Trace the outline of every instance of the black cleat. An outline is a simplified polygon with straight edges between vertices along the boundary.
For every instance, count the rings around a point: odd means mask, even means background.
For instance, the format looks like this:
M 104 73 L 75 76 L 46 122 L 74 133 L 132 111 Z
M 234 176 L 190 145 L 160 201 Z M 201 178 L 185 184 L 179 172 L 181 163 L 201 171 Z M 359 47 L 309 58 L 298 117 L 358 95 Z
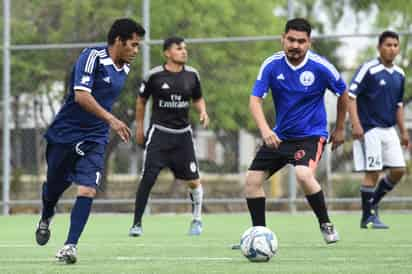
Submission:
M 41 246 L 46 245 L 50 238 L 50 231 L 49 227 L 50 223 L 48 220 L 41 220 L 38 224 L 37 228 L 35 233 L 36 239 L 37 244 Z

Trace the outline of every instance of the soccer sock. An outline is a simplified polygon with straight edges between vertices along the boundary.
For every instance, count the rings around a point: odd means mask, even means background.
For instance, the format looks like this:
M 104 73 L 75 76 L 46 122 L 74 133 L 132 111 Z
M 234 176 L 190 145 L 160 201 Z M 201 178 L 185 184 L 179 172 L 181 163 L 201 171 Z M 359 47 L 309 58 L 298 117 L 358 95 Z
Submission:
M 152 172 L 146 171 L 148 172 L 145 172 L 140 182 L 138 189 L 136 193 L 135 206 L 134 218 L 133 225 L 141 225 L 141 222 L 144 211 L 146 207 L 150 192 L 156 180 L 158 173 L 159 172 Z
M 323 192 L 321 189 L 319 192 L 312 194 L 306 196 L 307 200 L 316 216 L 318 220 L 320 225 L 324 223 L 329 223 L 330 221 L 327 210 Z
M 190 191 L 190 197 L 192 201 L 192 208 L 193 220 L 201 220 L 202 201 L 203 199 L 203 189 L 202 185 L 200 185 L 196 188 L 188 190 Z
M 246 198 L 247 204 L 251 217 L 253 226 L 266 226 L 265 215 L 265 197 L 260 197 L 256 198 Z
M 366 220 L 371 214 L 371 200 L 373 196 L 374 191 L 374 187 L 366 186 L 362 185 L 360 188 L 361 195 L 362 211 L 362 220 Z
M 78 196 L 73 207 L 71 212 L 70 225 L 68 236 L 65 244 L 72 244 L 76 245 L 84 228 L 90 214 L 91 209 L 93 200 L 93 198 L 82 196 Z
M 48 222 L 53 216 L 55 212 L 55 207 L 62 193 L 70 186 L 70 182 L 64 182 L 60 184 L 56 184 L 52 186 L 46 182 L 44 182 L 42 186 L 42 197 L 43 205 L 41 219 L 43 221 L 47 220 Z
M 384 196 L 394 188 L 395 184 L 389 180 L 388 176 L 386 174 L 379 182 L 373 194 L 372 201 L 372 205 L 377 205 Z

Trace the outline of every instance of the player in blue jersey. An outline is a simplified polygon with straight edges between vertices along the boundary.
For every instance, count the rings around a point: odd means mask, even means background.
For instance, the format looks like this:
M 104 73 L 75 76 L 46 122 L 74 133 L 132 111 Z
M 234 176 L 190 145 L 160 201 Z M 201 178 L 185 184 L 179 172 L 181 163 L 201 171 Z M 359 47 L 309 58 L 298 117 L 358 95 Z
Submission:
M 315 171 L 328 137 L 326 113 L 324 102 L 325 91 L 328 89 L 338 96 L 336 128 L 331 135 L 332 150 L 344 142 L 344 122 L 348 97 L 345 84 L 335 67 L 324 58 L 309 50 L 311 43 L 311 25 L 306 19 L 296 18 L 287 22 L 282 39 L 283 51 L 276 53 L 265 60 L 262 64 L 250 97 L 249 106 L 253 117 L 257 124 L 264 142 L 258 151 L 248 170 L 246 179 L 245 190 L 247 204 L 251 215 L 253 226 L 266 226 L 265 213 L 265 195 L 262 185 L 267 178 L 287 164 L 295 165 L 296 177 L 306 196 L 307 200 L 317 217 L 322 235 L 326 243 L 333 243 L 339 240 L 338 234 L 329 218 L 322 189 L 315 177 Z M 276 112 L 276 126 L 272 129 L 267 123 L 262 106 L 263 99 L 267 94 L 270 88 Z
M 393 63 L 399 52 L 399 37 L 397 33 L 390 31 L 385 31 L 380 35 L 378 45 L 379 57 L 367 62 L 360 66 L 353 78 L 349 89 L 350 101 L 349 108 L 353 125 L 353 148 L 354 166 L 356 171 L 364 171 L 365 175 L 360 190 L 361 194 L 362 208 L 361 228 L 371 228 L 380 229 L 389 227 L 381 222 L 378 215 L 378 204 L 385 194 L 391 191 L 400 180 L 405 172 L 405 163 L 401 146 L 409 147 L 409 135 L 404 123 L 403 102 L 405 75 L 402 69 Z M 388 172 L 379 179 L 382 170 L 387 168 Z M 399 139 L 395 129 L 396 124 L 399 129 L 401 138 Z
M 140 42 L 146 31 L 137 23 L 130 19 L 118 19 L 112 25 L 108 33 L 106 47 L 96 47 L 84 49 L 74 66 L 71 76 L 68 96 L 59 112 L 45 134 L 47 142 L 46 157 L 48 166 L 47 175 L 47 181 L 43 184 L 42 195 L 42 214 L 36 230 L 36 240 L 39 245 L 45 245 L 50 237 L 50 226 L 51 220 L 55 213 L 55 207 L 63 192 L 74 182 L 77 186 L 77 197 L 71 212 L 69 232 L 64 245 L 56 254 L 57 260 L 69 263 L 75 263 L 77 258 L 76 251 L 76 246 L 90 214 L 93 199 L 96 194 L 96 189 L 99 184 L 103 170 L 105 147 L 108 142 L 109 129 L 114 130 L 124 142 L 128 142 L 131 134 L 127 125 L 115 117 L 111 112 L 112 107 L 124 86 L 129 70 L 129 65 L 137 56 Z

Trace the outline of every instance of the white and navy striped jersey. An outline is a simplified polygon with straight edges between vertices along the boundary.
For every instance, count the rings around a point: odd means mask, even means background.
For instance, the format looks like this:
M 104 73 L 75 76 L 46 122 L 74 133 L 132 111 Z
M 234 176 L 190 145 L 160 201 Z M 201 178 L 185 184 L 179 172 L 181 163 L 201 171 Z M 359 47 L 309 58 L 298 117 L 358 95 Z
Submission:
M 344 93 L 346 86 L 341 76 L 334 66 L 324 58 L 311 51 L 308 51 L 302 63 L 298 66 L 294 66 L 288 62 L 285 52 L 281 51 L 267 58 L 262 64 L 252 92 L 252 96 L 264 97 L 270 88 L 276 113 L 276 122 L 274 130 L 281 140 L 296 139 L 313 136 L 319 136 L 328 137 L 326 112 L 324 101 L 324 95 L 327 88 L 338 96 Z
M 398 106 L 402 105 L 404 92 L 405 76 L 404 71 L 396 65 L 390 68 L 385 67 L 378 58 L 376 58 L 361 65 L 356 72 L 351 82 L 349 90 L 349 96 L 356 98 L 358 114 L 363 128 L 365 132 L 376 127 L 390 127 L 396 125 L 396 114 Z
M 86 140 L 104 144 L 108 142 L 109 127 L 108 124 L 83 108 L 75 102 L 74 91 L 79 90 L 90 92 L 98 103 L 106 110 L 110 112 L 114 103 L 124 86 L 129 70 L 129 66 L 125 65 L 120 69 L 116 67 L 109 55 L 107 47 L 84 48 L 73 68 L 69 85 L 69 93 L 63 105 L 45 134 L 47 141 L 51 143 L 75 143 Z

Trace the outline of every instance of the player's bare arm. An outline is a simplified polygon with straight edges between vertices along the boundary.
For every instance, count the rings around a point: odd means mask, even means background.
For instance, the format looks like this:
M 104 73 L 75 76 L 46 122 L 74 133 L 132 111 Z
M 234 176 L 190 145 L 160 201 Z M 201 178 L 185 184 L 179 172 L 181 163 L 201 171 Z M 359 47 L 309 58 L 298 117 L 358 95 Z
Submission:
M 352 137 L 354 140 L 361 139 L 363 138 L 364 132 L 364 131 L 361 125 L 357 110 L 357 105 L 356 98 L 349 97 L 348 111 L 352 125 Z
M 408 131 L 405 126 L 404 119 L 404 113 L 403 106 L 401 105 L 399 105 L 396 113 L 396 117 L 397 123 L 400 133 L 401 145 L 405 147 L 405 148 L 409 148 L 409 135 Z
M 199 120 L 203 127 L 206 128 L 209 124 L 209 117 L 206 110 L 206 104 L 204 98 L 199 98 L 199 99 L 193 102 L 193 105 L 198 112 L 199 114 Z
M 250 110 L 255 121 L 261 133 L 263 140 L 267 146 L 272 148 L 276 148 L 280 145 L 281 141 L 273 130 L 270 128 L 264 115 L 262 104 L 263 103 L 263 99 L 259 97 L 255 96 L 250 96 L 249 105 Z
M 349 97 L 347 91 L 346 91 L 340 96 L 339 97 L 337 103 L 337 110 L 336 127 L 331 134 L 330 141 L 328 141 L 332 143 L 332 150 L 336 149 L 339 146 L 344 143 L 344 125 L 347 109 Z
M 146 106 L 147 100 L 146 98 L 139 96 L 136 100 L 136 112 L 135 116 L 136 124 L 136 141 L 138 145 L 143 145 L 144 143 L 144 119 Z
M 118 119 L 112 114 L 104 109 L 95 99 L 89 92 L 80 90 L 75 90 L 75 101 L 84 109 L 89 112 L 94 114 L 99 118 L 105 121 L 120 137 L 124 142 L 128 142 L 131 136 L 131 132 L 127 125 Z

